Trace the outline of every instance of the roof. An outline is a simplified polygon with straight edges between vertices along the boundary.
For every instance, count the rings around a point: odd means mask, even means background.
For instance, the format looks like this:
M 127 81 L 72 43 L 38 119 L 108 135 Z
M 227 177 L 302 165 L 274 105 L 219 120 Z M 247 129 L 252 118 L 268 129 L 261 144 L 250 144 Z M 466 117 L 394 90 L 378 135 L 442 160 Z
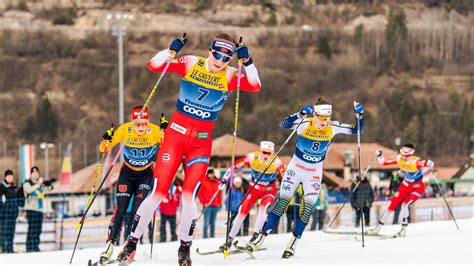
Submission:
M 344 152 L 351 151 L 354 156 L 354 163 L 353 168 L 358 168 L 357 143 L 331 143 L 328 150 L 324 165 L 325 170 L 339 170 L 343 169 L 344 165 Z M 385 156 L 390 156 L 398 153 L 398 151 L 393 150 L 386 147 L 380 144 L 376 143 L 361 143 L 361 165 L 362 169 L 366 169 L 374 157 L 375 151 L 379 149 L 381 150 Z M 383 166 L 378 163 L 374 161 L 371 165 L 371 170 L 394 170 L 399 168 L 395 165 L 387 166 Z
M 332 183 L 337 187 L 345 188 L 349 188 L 351 186 L 351 182 L 347 180 L 345 180 L 341 177 L 338 176 L 331 172 L 323 171 L 324 180 L 327 182 Z
M 230 134 L 226 134 L 213 140 L 212 145 L 211 157 L 231 157 L 232 140 L 233 136 Z M 257 151 L 261 148 L 259 146 L 253 143 L 238 137 L 236 139 L 235 157 L 241 157 L 251 152 Z
M 451 179 L 460 171 L 460 167 L 437 167 L 436 170 L 437 174 L 437 178 L 442 179 Z
M 99 163 L 94 163 L 72 174 L 71 183 L 66 185 L 60 184 L 59 180 L 53 184 L 54 187 L 52 191 L 46 192 L 48 194 L 71 193 L 81 193 L 90 192 L 94 182 L 97 169 Z M 108 177 L 106 184 L 105 183 L 106 188 L 111 187 L 107 184 L 113 184 L 117 181 L 121 166 L 120 163 L 116 163 Z M 96 190 L 100 183 L 103 179 L 103 176 L 108 169 L 103 168 L 99 176 L 99 180 L 97 181 Z

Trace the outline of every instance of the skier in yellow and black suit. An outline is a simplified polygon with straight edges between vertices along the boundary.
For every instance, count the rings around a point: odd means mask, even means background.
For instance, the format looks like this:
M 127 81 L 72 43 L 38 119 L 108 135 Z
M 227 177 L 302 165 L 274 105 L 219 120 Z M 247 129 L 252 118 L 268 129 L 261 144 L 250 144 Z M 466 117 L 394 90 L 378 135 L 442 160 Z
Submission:
M 116 131 L 108 130 L 103 136 L 103 140 L 100 146 L 100 151 L 104 152 L 107 143 L 109 149 L 122 142 L 125 146 L 123 150 L 124 160 L 117 183 L 115 190 L 116 202 L 115 210 L 109 225 L 107 242 L 105 251 L 101 254 L 100 261 L 105 262 L 109 260 L 113 252 L 113 247 L 116 242 L 126 211 L 133 195 L 132 210 L 131 217 L 134 217 L 136 211 L 142 202 L 147 196 L 153 186 L 153 171 L 157 148 L 157 144 L 162 142 L 163 136 L 163 130 L 167 127 L 168 123 L 162 114 L 160 126 L 149 123 L 149 112 L 146 108 L 132 130 L 132 121 L 121 125 Z M 131 121 L 137 120 L 143 106 L 137 106 L 132 109 Z M 127 140 L 130 131 L 131 131 L 129 139 Z

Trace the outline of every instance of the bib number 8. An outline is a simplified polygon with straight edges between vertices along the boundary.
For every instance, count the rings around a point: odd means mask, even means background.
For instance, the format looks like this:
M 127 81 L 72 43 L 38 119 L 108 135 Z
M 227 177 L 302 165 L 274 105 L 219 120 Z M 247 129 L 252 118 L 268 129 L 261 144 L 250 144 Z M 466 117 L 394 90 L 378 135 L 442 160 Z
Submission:
M 320 147 L 320 143 L 318 142 L 313 142 L 311 149 L 314 151 L 318 151 Z

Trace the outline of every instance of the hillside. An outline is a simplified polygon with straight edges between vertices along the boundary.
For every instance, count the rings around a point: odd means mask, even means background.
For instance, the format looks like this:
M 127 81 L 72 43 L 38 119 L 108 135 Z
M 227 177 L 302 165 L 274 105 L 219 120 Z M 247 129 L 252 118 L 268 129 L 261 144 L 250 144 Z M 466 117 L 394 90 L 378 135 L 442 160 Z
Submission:
M 117 123 L 117 47 L 115 37 L 110 35 L 111 23 L 106 17 L 111 12 L 129 12 L 134 18 L 127 26 L 125 41 L 125 63 L 126 109 L 144 101 L 158 76 L 146 70 L 146 63 L 158 50 L 166 48 L 171 40 L 187 31 L 190 40 L 182 53 L 204 55 L 214 33 L 225 31 L 237 36 L 242 35 L 258 67 L 263 87 L 261 93 L 253 95 L 242 93 L 239 136 L 255 142 L 265 138 L 281 143 L 288 133 L 277 128 L 278 120 L 321 95 L 327 96 L 335 105 L 335 119 L 352 122 L 352 100 L 362 101 L 366 107 L 367 129 L 363 141 L 377 141 L 392 147 L 395 136 L 418 143 L 421 153 L 439 160 L 441 164 L 451 164 L 467 158 L 470 138 L 474 124 L 474 29 L 473 5 L 468 1 L 460 6 L 447 1 L 254 1 L 250 0 L 232 1 L 209 0 L 187 1 L 121 1 L 107 0 L 69 1 L 0 1 L 0 97 L 1 113 L 0 142 L 9 141 L 9 154 L 16 154 L 16 142 L 38 142 L 43 141 L 85 143 L 90 151 L 94 150 L 104 129 L 111 123 Z M 156 123 L 161 112 L 170 116 L 174 108 L 179 80 L 175 74 L 165 77 L 150 107 Z M 230 132 L 233 122 L 233 96 L 221 114 L 214 132 L 215 136 Z M 91 151 L 87 159 L 92 162 L 97 155 Z M 82 157 L 81 149 L 74 149 L 75 156 Z M 355 140 L 346 136 L 336 140 Z

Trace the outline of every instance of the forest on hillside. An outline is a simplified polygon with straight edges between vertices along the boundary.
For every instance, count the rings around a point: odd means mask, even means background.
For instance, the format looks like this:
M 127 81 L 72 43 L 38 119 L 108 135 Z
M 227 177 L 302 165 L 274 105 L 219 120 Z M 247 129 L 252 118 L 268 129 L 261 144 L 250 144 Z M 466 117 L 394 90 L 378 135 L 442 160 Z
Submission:
M 430 31 L 410 30 L 404 9 L 395 7 L 385 14 L 386 24 L 382 31 L 367 30 L 361 23 L 350 33 L 335 29 L 282 31 L 269 30 L 257 32 L 246 41 L 260 74 L 263 90 L 257 94 L 241 93 L 239 137 L 256 142 L 266 138 L 280 144 L 289 133 L 277 127 L 280 119 L 299 110 L 303 105 L 312 103 L 320 94 L 333 101 L 335 112 L 333 119 L 353 123 L 352 104 L 354 100 L 362 102 L 366 109 L 366 131 L 362 139 L 367 142 L 375 141 L 394 148 L 394 139 L 399 136 L 403 142 L 415 142 L 421 154 L 440 160 L 440 165 L 458 163 L 467 158 L 474 126 L 474 38 L 472 31 L 436 29 Z M 43 141 L 85 143 L 94 151 L 103 131 L 112 123 L 117 123 L 117 98 L 116 39 L 108 34 L 92 33 L 82 39 L 73 39 L 59 32 L 2 30 L 0 34 L 0 118 L 2 122 L 0 141 L 39 142 Z M 125 36 L 125 59 L 126 109 L 144 102 L 158 76 L 146 70 L 146 63 L 156 51 L 166 48 L 171 40 L 182 34 L 167 32 L 132 32 Z M 177 75 L 171 73 L 164 78 L 151 105 L 152 121 L 157 122 L 161 111 L 170 116 L 173 112 L 180 80 Z M 205 31 L 199 32 L 189 32 L 189 42 L 181 54 L 205 55 L 210 41 L 216 32 Z M 217 136 L 232 132 L 234 99 L 232 95 L 221 113 L 213 134 Z M 450 7 L 451 1 L 426 1 L 426 8 Z M 64 12 L 65 19 L 55 22 L 68 24 L 69 19 L 74 23 L 75 12 Z M 466 9 L 459 10 L 461 16 L 473 16 L 468 4 Z M 237 27 L 228 31 L 236 37 L 241 33 Z M 335 141 L 356 141 L 350 137 L 338 137 Z M 267 1 L 266 9 L 272 9 L 271 1 Z M 94 161 L 96 153 L 91 153 L 89 160 Z

